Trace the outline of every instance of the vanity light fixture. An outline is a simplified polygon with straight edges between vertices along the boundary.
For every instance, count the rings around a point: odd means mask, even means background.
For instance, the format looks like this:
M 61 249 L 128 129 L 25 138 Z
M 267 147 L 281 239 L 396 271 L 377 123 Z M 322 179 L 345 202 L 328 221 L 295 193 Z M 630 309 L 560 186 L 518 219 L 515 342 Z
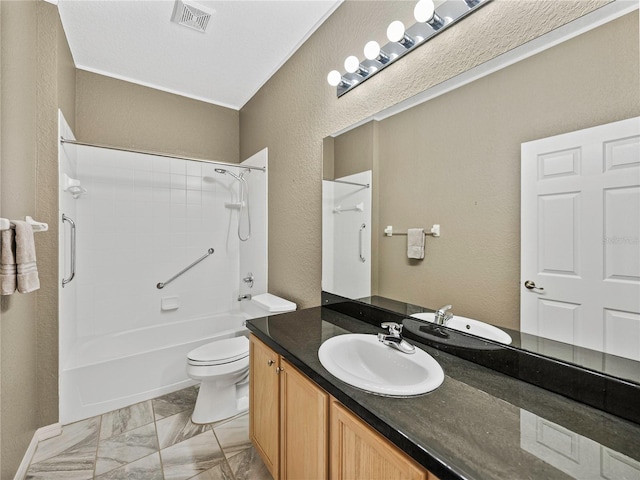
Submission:
M 355 56 L 348 57 L 344 63 L 346 73 L 342 74 L 336 70 L 331 71 L 327 77 L 328 83 L 337 89 L 337 96 L 340 97 L 366 80 L 393 63 L 403 56 L 429 40 L 492 0 L 447 0 L 436 8 L 433 0 L 419 0 L 414 8 L 415 24 L 408 28 L 400 21 L 396 20 L 388 26 L 387 31 L 388 43 L 382 47 L 375 41 L 368 42 L 364 48 L 365 59 L 361 61 Z

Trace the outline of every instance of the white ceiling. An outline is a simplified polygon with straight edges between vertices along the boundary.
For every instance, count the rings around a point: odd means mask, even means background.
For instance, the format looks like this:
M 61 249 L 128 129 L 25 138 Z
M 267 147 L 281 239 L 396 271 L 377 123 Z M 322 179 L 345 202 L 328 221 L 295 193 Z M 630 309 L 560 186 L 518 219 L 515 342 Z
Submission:
M 203 9 L 214 12 L 205 34 L 171 22 L 175 2 L 171 0 L 58 0 L 58 6 L 63 25 L 77 69 L 82 69 L 239 110 L 339 5 L 342 0 L 195 0 Z

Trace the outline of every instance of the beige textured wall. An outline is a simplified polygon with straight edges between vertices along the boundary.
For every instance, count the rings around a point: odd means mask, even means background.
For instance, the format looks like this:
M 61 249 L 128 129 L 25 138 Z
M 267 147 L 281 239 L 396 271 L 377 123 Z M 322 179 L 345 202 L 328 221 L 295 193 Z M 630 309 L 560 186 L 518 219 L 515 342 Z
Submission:
M 20 218 L 35 211 L 36 104 L 35 96 L 37 75 L 36 62 L 37 40 L 36 32 L 37 24 L 36 7 L 34 3 L 2 2 L 2 23 L 0 31 L 3 38 L 1 59 L 2 63 L 2 199 L 0 215 L 6 218 Z M 0 352 L 2 368 L 0 383 L 2 391 L 2 403 L 0 410 L 2 421 L 1 443 L 2 449 L 2 478 L 9 478 L 15 471 L 34 432 L 39 427 L 38 418 L 36 362 L 36 343 L 37 327 L 35 294 L 1 297 L 2 325 Z
M 239 162 L 239 111 L 214 105 L 85 71 L 77 70 L 76 118 L 77 126 L 74 132 L 78 140 L 91 143 L 103 144 L 234 163 Z
M 36 243 L 41 290 L 26 295 L 16 294 L 1 299 L 2 312 L 0 356 L 1 424 L 2 478 L 12 478 L 36 429 L 58 421 L 57 376 L 57 106 L 65 109 L 66 115 L 73 121 L 75 107 L 72 101 L 75 77 L 69 74 L 72 63 L 56 9 L 53 5 L 39 1 L 18 2 L 1 2 L 2 73 L 1 92 L 1 201 L 0 216 L 19 219 L 29 214 L 50 225 L 50 231 L 36 235 Z
M 303 308 L 319 304 L 321 287 L 321 207 L 322 139 L 366 117 L 488 60 L 606 4 L 607 0 L 514 2 L 506 0 L 495 0 L 464 20 L 341 98 L 336 98 L 335 90 L 326 84 L 326 74 L 333 69 L 340 69 L 345 57 L 360 52 L 367 41 L 373 39 L 383 42 L 387 25 L 396 18 L 411 24 L 413 2 L 346 1 L 336 11 L 240 111 L 241 146 L 239 155 L 244 158 L 265 147 L 269 147 L 269 291 L 290 298 Z
M 335 178 L 334 169 L 334 153 L 335 149 L 333 137 L 325 137 L 323 140 L 323 179 L 327 179 L 330 180 Z
M 58 102 L 68 124 L 75 132 L 76 122 L 76 70 L 75 65 L 65 33 L 63 29 L 61 21 L 56 21 L 57 37 L 57 86 Z
M 373 155 L 375 143 L 374 130 L 375 122 L 369 122 L 344 134 L 334 138 L 334 172 L 335 178 L 339 178 L 364 171 L 373 169 L 374 160 Z

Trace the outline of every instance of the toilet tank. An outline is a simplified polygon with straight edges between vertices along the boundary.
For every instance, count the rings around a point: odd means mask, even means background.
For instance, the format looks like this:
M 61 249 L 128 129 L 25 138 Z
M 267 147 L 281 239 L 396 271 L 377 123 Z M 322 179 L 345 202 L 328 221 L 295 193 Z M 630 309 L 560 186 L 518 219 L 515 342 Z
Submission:
M 259 295 L 253 296 L 251 301 L 257 305 L 260 308 L 271 314 L 295 311 L 297 307 L 295 303 L 269 293 L 265 293 Z
M 265 294 L 254 295 L 250 302 L 242 302 L 242 309 L 253 318 L 278 314 L 288 312 L 295 311 L 297 307 L 296 304 L 285 299 L 269 293 L 263 293 Z

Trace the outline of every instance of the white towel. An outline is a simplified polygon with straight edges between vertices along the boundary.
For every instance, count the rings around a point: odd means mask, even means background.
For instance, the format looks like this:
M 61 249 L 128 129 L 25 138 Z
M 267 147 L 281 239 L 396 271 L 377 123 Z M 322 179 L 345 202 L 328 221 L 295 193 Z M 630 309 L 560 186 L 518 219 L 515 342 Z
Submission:
M 417 259 L 424 259 L 425 251 L 425 237 L 423 228 L 413 228 L 407 230 L 407 254 L 408 258 Z
M 17 289 L 19 293 L 29 293 L 39 289 L 40 287 L 36 261 L 36 252 L 32 226 L 26 222 L 22 221 L 14 221 L 15 227 L 15 235 L 17 274 Z
M 15 244 L 14 240 L 15 232 L 12 228 L 1 232 L 0 259 L 0 295 L 10 295 L 16 292 L 17 281 L 16 277 L 17 273 L 17 267 L 15 261 Z

